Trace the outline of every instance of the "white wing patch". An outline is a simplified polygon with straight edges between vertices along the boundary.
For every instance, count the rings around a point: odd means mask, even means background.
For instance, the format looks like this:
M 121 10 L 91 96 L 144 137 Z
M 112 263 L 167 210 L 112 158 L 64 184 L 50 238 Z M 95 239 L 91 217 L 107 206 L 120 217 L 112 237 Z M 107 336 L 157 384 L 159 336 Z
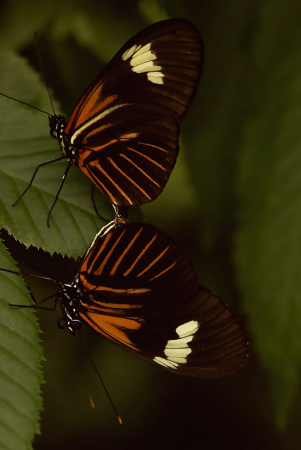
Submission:
M 199 323 L 193 320 L 181 325 L 176 328 L 176 332 L 179 336 L 179 339 L 175 339 L 167 341 L 164 351 L 166 358 L 159 357 L 155 357 L 153 360 L 157 363 L 162 365 L 165 367 L 172 368 L 176 369 L 179 364 L 187 364 L 187 357 L 193 350 L 189 347 L 189 343 L 193 340 L 195 334 L 199 328 Z
M 181 325 L 178 327 L 177 327 L 176 331 L 180 338 L 184 338 L 184 337 L 192 335 L 198 330 L 199 326 L 197 321 L 191 320 L 191 321 Z
M 182 338 L 173 340 L 169 340 L 166 345 L 166 349 L 177 348 L 181 348 L 188 347 L 188 342 L 191 342 L 193 338 L 193 336 L 189 336 Z
M 163 80 L 164 74 L 161 72 L 149 72 L 147 75 L 148 80 L 154 83 L 159 84 L 163 84 Z
M 177 363 L 169 361 L 164 358 L 160 357 L 155 357 L 154 360 L 157 363 L 162 365 L 162 366 L 171 368 L 176 369 L 178 365 Z
M 149 81 L 156 84 L 163 84 L 164 75 L 161 71 L 162 67 L 154 64 L 157 57 L 155 52 L 151 50 L 151 44 L 149 43 L 142 47 L 134 45 L 123 54 L 122 58 L 124 61 L 130 58 L 130 66 L 132 67 L 132 71 L 136 73 L 146 73 Z
M 140 46 L 137 46 L 135 45 L 123 53 L 122 58 L 124 61 L 131 57 L 133 54 L 135 52 L 141 48 L 141 44 Z

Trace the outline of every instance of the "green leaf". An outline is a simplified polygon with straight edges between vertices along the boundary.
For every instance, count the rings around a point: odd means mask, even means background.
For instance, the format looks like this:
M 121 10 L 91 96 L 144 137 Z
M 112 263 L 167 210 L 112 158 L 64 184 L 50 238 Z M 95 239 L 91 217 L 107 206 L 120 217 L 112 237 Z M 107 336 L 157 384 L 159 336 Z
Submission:
M 162 193 L 155 201 L 141 206 L 145 223 L 151 223 L 155 220 L 156 226 L 164 230 L 169 233 L 175 232 L 175 223 L 179 228 L 181 223 L 184 228 L 191 221 L 195 220 L 195 212 L 197 205 L 197 199 L 194 190 L 191 185 L 187 169 L 187 162 L 185 156 L 185 145 L 183 139 L 180 139 L 180 146 L 181 150 L 178 155 L 176 164 Z M 168 214 L 165 213 L 168 209 Z
M 34 34 L 37 30 L 39 34 L 42 28 L 47 26 L 51 20 L 53 18 L 57 16 L 57 9 L 55 3 L 56 1 L 58 8 L 61 3 L 59 0 L 53 0 L 50 2 L 45 2 L 42 9 L 40 0 L 31 0 L 30 3 L 20 2 L 12 0 L 1 5 L 0 40 L 1 44 L 5 43 L 9 48 L 18 49 L 22 48 L 33 40 Z
M 184 119 L 182 128 L 186 133 L 187 162 L 191 180 L 195 187 L 198 197 L 198 213 L 201 219 L 202 227 L 200 238 L 203 248 L 212 250 L 219 240 L 225 239 L 229 229 L 233 226 L 235 216 L 236 198 L 236 173 L 237 157 L 240 147 L 240 142 L 245 123 L 251 113 L 245 85 L 245 63 L 249 56 L 243 44 L 252 21 L 254 5 L 241 1 L 219 2 L 218 7 L 208 4 L 203 14 L 199 17 L 198 27 L 204 40 L 205 50 L 205 57 L 203 71 L 199 84 L 197 95 Z
M 151 23 L 163 20 L 169 19 L 170 17 L 166 11 L 163 5 L 158 2 L 155 0 L 140 0 L 138 4 L 138 9 L 142 16 L 143 16 Z
M 255 345 L 263 365 L 269 372 L 276 418 L 279 426 L 284 427 L 297 390 L 301 364 L 301 160 L 301 137 L 300 133 L 301 111 L 301 69 L 300 54 L 301 50 L 300 11 L 296 18 L 296 11 L 292 5 L 281 8 L 279 3 L 278 8 L 265 6 L 261 11 L 261 17 L 273 23 L 273 27 L 258 27 L 258 40 L 254 42 L 254 55 L 256 71 L 252 73 L 252 86 L 257 88 L 254 99 L 257 105 L 256 114 L 248 123 L 241 150 L 239 183 L 240 205 L 240 227 L 236 241 L 236 260 L 238 279 L 244 300 L 244 308 L 248 315 Z M 279 53 L 285 47 L 285 53 Z
M 123 14 L 114 8 L 114 6 L 104 2 L 98 3 L 95 2 L 89 9 L 86 4 L 78 3 L 72 3 L 72 8 L 67 4 L 62 4 L 60 8 L 60 13 L 56 21 L 53 25 L 52 36 L 55 40 L 63 40 L 70 36 L 82 46 L 87 48 L 103 61 L 108 62 L 133 33 L 133 17 L 129 20 L 124 20 Z
M 35 434 L 39 432 L 39 412 L 42 407 L 40 392 L 40 386 L 42 379 L 40 364 L 42 359 L 42 355 L 39 345 L 39 330 L 37 322 L 31 309 L 15 308 L 7 304 L 32 304 L 31 298 L 22 278 L 18 276 L 0 271 L 0 398 L 0 449 L 19 450 L 28 450 Z M 7 251 L 4 245 L 0 241 L 0 267 L 12 270 L 17 270 L 13 259 Z
M 66 165 L 66 160 L 43 167 L 39 171 L 30 189 L 13 209 L 12 205 L 27 186 L 37 165 L 61 156 L 58 143 L 49 136 L 49 127 L 46 115 L 11 100 L 1 97 L 1 110 L 6 112 L 0 116 L 0 225 L 16 238 L 27 246 L 34 245 L 51 253 L 55 252 L 74 257 L 82 256 L 93 238 L 103 224 L 97 217 L 90 199 L 92 184 L 76 167 L 72 167 L 50 219 L 50 230 L 47 226 L 46 221 L 49 210 L 55 199 Z M 45 89 L 37 76 L 23 59 L 3 50 L 0 56 L 0 86 L 2 92 L 45 110 L 50 109 Z M 100 194 L 97 201 L 99 211 L 107 218 L 113 211 Z

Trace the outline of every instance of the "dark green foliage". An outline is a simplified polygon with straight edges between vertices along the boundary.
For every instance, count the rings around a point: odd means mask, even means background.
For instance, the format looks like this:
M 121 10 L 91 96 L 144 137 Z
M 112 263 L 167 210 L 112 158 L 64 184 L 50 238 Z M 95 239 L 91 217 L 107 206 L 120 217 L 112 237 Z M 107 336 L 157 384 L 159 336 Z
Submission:
M 236 411 L 228 423 L 239 423 L 241 432 L 237 439 L 227 435 L 231 448 L 282 448 L 273 424 L 300 434 L 300 412 L 291 413 L 299 402 L 301 354 L 301 254 L 300 245 L 301 223 L 300 127 L 301 119 L 301 8 L 297 0 L 283 2 L 238 0 L 222 1 L 148 1 L 132 2 L 74 1 L 42 3 L 32 0 L 23 5 L 16 1 L 4 2 L 0 19 L 0 91 L 50 112 L 49 98 L 41 81 L 33 40 L 34 30 L 39 32 L 40 51 L 49 86 L 68 116 L 85 87 L 128 38 L 149 23 L 169 17 L 181 16 L 192 20 L 201 31 L 205 45 L 205 66 L 197 97 L 183 121 L 179 159 L 163 194 L 154 202 L 141 208 L 146 222 L 152 223 L 171 235 L 178 242 L 197 268 L 200 281 L 224 298 L 235 310 L 240 311 L 250 338 L 251 360 L 237 376 L 223 383 L 203 384 L 210 395 L 223 398 L 215 409 Z M 58 144 L 50 137 L 47 116 L 0 96 L 0 223 L 2 228 L 27 247 L 33 246 L 54 253 L 76 258 L 82 256 L 102 223 L 96 216 L 90 201 L 90 183 L 77 168 L 72 168 L 47 228 L 46 219 L 66 166 L 64 161 L 41 169 L 32 188 L 15 208 L 11 206 L 30 179 L 35 167 L 40 163 L 60 156 Z M 155 387 L 156 370 L 107 344 L 101 344 L 94 334 L 89 340 L 96 359 L 101 358 L 102 372 L 112 385 L 122 384 L 113 398 L 132 424 L 126 440 L 129 447 L 138 428 L 150 437 L 154 415 L 157 429 L 166 424 L 169 438 L 184 422 L 185 436 L 191 432 L 182 414 L 188 410 L 198 423 L 204 423 L 204 448 L 221 448 L 217 437 L 212 445 L 210 427 L 223 430 L 223 420 L 204 422 L 209 402 L 203 391 L 200 397 L 204 416 L 194 410 L 193 395 L 202 388 L 177 378 L 174 382 L 166 373 Z M 22 379 L 24 393 L 14 389 L 14 376 L 19 360 L 18 345 L 26 345 L 11 336 L 10 320 L 23 337 L 24 318 L 36 326 L 31 311 L 12 311 L 3 301 L 22 302 L 14 292 L 23 283 L 20 278 L 0 273 L 1 313 L 0 373 L 11 385 L 10 397 L 1 406 L 0 418 L 9 417 L 18 433 L 6 435 L 1 421 L 0 435 L 23 439 L 23 447 L 15 441 L 3 441 L 3 448 L 27 448 L 38 426 L 32 422 L 38 420 L 39 390 L 35 383 L 40 379 L 40 349 L 33 355 L 23 346 L 28 368 L 34 366 L 35 378 L 27 368 Z M 111 425 L 111 413 L 106 411 L 83 424 L 84 373 L 79 368 L 80 355 L 72 359 L 73 341 L 56 365 L 45 366 L 47 380 L 60 379 L 54 386 L 57 402 L 52 404 L 54 394 L 45 393 L 46 403 L 52 413 L 69 399 L 58 420 L 50 421 L 48 436 L 55 429 L 74 444 L 79 439 L 74 430 L 68 430 L 68 415 L 73 415 L 73 427 L 82 426 L 90 437 L 102 435 L 105 449 L 115 436 L 114 445 L 124 444 L 124 436 Z M 9 410 L 30 390 L 33 403 L 23 402 L 29 408 L 35 407 L 31 422 L 24 425 Z M 51 356 L 66 336 L 52 333 L 56 320 L 47 317 L 43 326 L 46 351 Z M 110 205 L 99 195 L 96 200 L 104 217 L 113 217 Z M 43 252 L 35 252 L 35 266 L 45 267 Z M 13 267 L 4 248 L 0 267 Z M 59 274 L 69 265 L 67 258 L 60 260 L 56 254 Z M 33 347 L 39 348 L 36 330 L 27 337 Z M 182 401 L 177 418 L 173 414 L 177 397 Z M 41 284 L 37 292 L 41 299 L 49 295 Z M 283 447 L 294 449 L 294 438 L 289 437 Z M 167 418 L 170 414 L 174 426 L 168 429 Z M 250 437 L 240 441 L 250 427 Z M 30 247 L 27 251 L 29 261 L 33 251 Z M 245 429 L 238 420 L 245 419 Z M 188 442 L 177 440 L 184 447 Z

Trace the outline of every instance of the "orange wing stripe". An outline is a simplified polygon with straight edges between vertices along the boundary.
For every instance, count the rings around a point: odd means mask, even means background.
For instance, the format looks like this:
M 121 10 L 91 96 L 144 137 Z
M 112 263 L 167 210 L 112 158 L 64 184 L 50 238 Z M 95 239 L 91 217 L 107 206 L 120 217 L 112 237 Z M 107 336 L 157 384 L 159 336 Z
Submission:
M 139 142 L 139 144 L 145 145 L 148 146 L 159 149 L 161 151 L 166 152 L 164 153 L 169 153 L 169 154 L 171 153 L 166 150 L 162 148 L 152 144 Z
M 152 290 L 153 289 L 147 288 L 140 288 L 134 289 L 136 288 L 126 289 L 118 289 L 105 286 L 97 286 L 93 291 L 93 292 L 102 291 L 113 292 L 119 294 L 139 294 L 148 292 Z M 93 303 L 94 302 L 105 305 L 111 305 L 108 303 L 103 303 L 96 301 L 98 300 L 93 299 Z M 116 304 L 118 308 L 119 308 L 123 307 L 120 303 Z M 130 304 L 128 307 L 132 307 Z
M 124 158 L 128 161 L 135 167 L 145 176 L 150 180 L 156 185 L 160 188 L 160 185 L 155 181 L 146 173 L 137 165 L 131 160 L 126 156 L 124 154 L 120 154 L 120 156 Z
M 109 158 L 107 158 L 116 169 L 126 178 L 135 186 L 150 200 L 151 200 L 151 197 L 136 183 L 127 175 L 120 169 L 112 159 L 108 157 Z
M 96 146 L 84 148 L 79 150 L 79 154 L 78 163 L 83 164 L 86 157 L 86 153 L 90 154 L 93 152 L 99 151 L 115 143 L 116 142 L 118 142 L 117 139 L 112 139 L 112 140 L 106 143 L 99 146 Z M 82 144 L 85 145 L 87 144 L 87 139 L 85 139 Z
M 91 273 L 92 268 L 95 261 L 99 256 L 107 244 L 112 235 L 110 234 L 108 234 L 101 247 L 99 251 L 91 264 L 89 269 L 87 271 L 88 264 L 92 255 L 92 251 L 91 253 L 88 253 L 88 255 L 83 262 L 80 269 L 81 272 L 88 271 L 86 272 Z
M 99 164 L 94 164 L 98 166 L 97 167 L 110 181 L 127 200 L 129 203 L 130 204 L 132 205 L 133 203 L 131 200 L 121 189 L 109 176 L 103 169 Z M 106 191 L 108 192 L 107 189 Z M 108 159 L 110 159 L 109 157 Z M 98 182 L 98 179 L 97 180 Z M 111 195 L 110 196 L 111 198 Z
M 170 244 L 157 258 L 150 263 L 148 267 L 147 267 L 141 272 L 136 276 L 140 277 L 142 275 L 154 265 L 158 260 L 162 258 L 163 255 L 167 252 L 170 247 Z
M 86 314 L 80 313 L 80 317 L 84 320 L 92 327 L 97 331 L 105 336 L 110 340 L 117 341 L 123 344 L 128 346 L 133 349 L 139 351 L 139 349 L 135 346 L 126 333 L 127 330 L 136 330 L 140 328 L 142 324 L 136 320 L 132 319 L 116 317 L 87 312 Z
M 134 262 L 131 266 L 123 275 L 123 276 L 127 276 L 132 270 L 137 263 L 148 249 L 150 246 L 154 241 L 157 238 L 158 234 L 158 232 L 152 239 L 145 247 L 140 253 L 136 260 Z
M 123 252 L 116 262 L 110 273 L 110 275 L 114 275 L 118 267 L 123 259 L 125 255 L 130 249 L 141 233 L 143 229 L 143 227 L 141 227 L 141 228 L 136 234 Z
M 150 279 L 150 281 L 151 281 L 157 278 L 165 273 L 177 264 L 178 261 L 175 261 L 174 263 L 164 270 L 159 274 Z
M 140 133 L 127 133 L 129 134 L 125 134 L 119 137 L 119 140 L 124 141 L 125 141 L 136 138 L 139 134 Z
M 94 273 L 96 274 L 94 275 L 100 275 L 102 272 L 104 267 L 112 253 L 118 244 L 124 234 L 126 230 L 125 228 L 122 233 L 119 237 L 115 243 L 112 247 L 110 251 L 109 251 L 99 267 Z
M 107 193 L 113 204 L 117 204 L 117 200 L 115 198 L 97 177 L 88 169 L 87 170 L 84 166 L 80 166 L 81 170 L 89 177 L 96 186 L 101 185 L 103 191 Z M 101 170 L 100 166 L 97 168 Z
M 97 90 L 98 90 L 99 95 L 101 92 L 103 87 L 103 83 L 99 83 L 95 85 L 93 90 L 91 91 L 89 96 L 85 96 L 81 98 L 80 102 L 78 103 L 71 116 L 65 131 L 68 132 L 71 126 L 78 111 L 80 111 L 79 116 L 80 119 L 81 115 L 81 114 L 84 109 L 86 105 L 90 100 L 90 99 Z M 75 125 L 76 126 L 82 123 L 82 122 L 78 120 Z
M 91 273 L 92 269 L 95 262 L 99 257 L 103 251 L 106 246 L 112 235 L 113 234 L 108 234 L 103 243 L 99 251 L 95 257 L 92 263 L 91 264 L 90 268 L 88 269 L 88 273 Z
M 137 150 L 127 147 L 129 148 L 127 149 L 136 153 L 150 161 L 150 162 L 154 164 L 158 167 L 165 171 L 167 171 L 164 167 L 149 157 L 142 153 L 137 151 Z

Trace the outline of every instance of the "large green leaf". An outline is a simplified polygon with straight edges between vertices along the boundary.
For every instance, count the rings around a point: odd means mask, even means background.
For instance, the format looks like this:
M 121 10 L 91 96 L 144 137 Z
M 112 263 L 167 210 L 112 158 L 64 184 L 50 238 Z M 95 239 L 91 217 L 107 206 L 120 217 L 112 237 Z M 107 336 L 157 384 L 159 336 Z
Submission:
M 2 113 L 0 117 L 0 225 L 16 238 L 27 246 L 32 245 L 50 252 L 57 252 L 75 257 L 82 256 L 93 238 L 103 224 L 96 216 L 90 199 L 91 183 L 77 168 L 72 166 L 50 220 L 50 230 L 47 226 L 46 221 L 48 212 L 54 200 L 66 167 L 66 160 L 43 167 L 39 171 L 32 187 L 13 209 L 13 204 L 28 184 L 36 167 L 42 163 L 61 156 L 58 143 L 50 137 L 47 116 L 17 102 L 1 97 L 0 100 Z M 2 51 L 0 58 L 0 82 L 1 92 L 16 97 L 43 109 L 49 110 L 49 102 L 45 93 L 45 89 L 37 76 L 23 59 L 14 55 L 7 51 Z M 112 214 L 110 206 L 105 206 L 105 201 L 99 194 L 98 203 L 100 212 L 107 216 Z
M 0 42 L 6 44 L 9 48 L 20 49 L 31 42 L 36 31 L 40 32 L 43 27 L 47 26 L 52 19 L 57 16 L 56 2 L 58 7 L 62 4 L 57 0 L 53 0 L 50 2 L 45 2 L 42 9 L 39 0 L 31 0 L 30 3 L 26 2 L 20 2 L 12 0 L 12 1 L 1 3 L 0 28 Z
M 298 387 L 301 363 L 301 166 L 301 136 L 300 132 L 301 112 L 301 33 L 300 28 L 301 10 L 294 7 L 295 2 L 291 1 L 283 7 L 267 2 L 260 12 L 256 38 L 253 49 L 254 65 L 250 78 L 253 82 L 256 113 L 246 126 L 245 139 L 241 148 L 239 186 L 241 208 L 240 215 L 240 227 L 236 241 L 236 261 L 239 283 L 243 294 L 245 310 L 248 314 L 254 341 L 263 365 L 269 371 L 277 421 L 280 426 L 284 426 Z M 265 27 L 267 17 L 274 27 Z
M 72 7 L 67 4 L 61 6 L 60 14 L 57 19 L 53 24 L 52 33 L 53 39 L 61 41 L 71 36 L 77 41 L 79 45 L 86 47 L 91 51 L 99 58 L 105 62 L 108 62 L 131 35 L 133 32 L 132 25 L 134 22 L 135 16 L 125 21 L 123 15 L 119 13 L 114 6 L 108 3 L 99 2 L 98 4 L 94 2 L 93 8 L 87 8 L 87 4 L 77 3 L 72 3 Z M 111 26 L 114 22 L 114 27 Z M 118 33 L 115 32 L 118 28 Z
M 39 386 L 42 381 L 41 370 L 40 366 L 42 355 L 39 345 L 39 329 L 32 310 L 17 308 L 8 305 L 8 303 L 15 304 L 31 304 L 31 299 L 23 280 L 18 276 L 0 271 L 0 398 L 0 449 L 19 450 L 27 450 L 33 440 L 34 434 L 39 432 L 38 416 L 42 406 Z M 0 267 L 12 270 L 17 270 L 13 260 L 1 241 L 0 243 Z

